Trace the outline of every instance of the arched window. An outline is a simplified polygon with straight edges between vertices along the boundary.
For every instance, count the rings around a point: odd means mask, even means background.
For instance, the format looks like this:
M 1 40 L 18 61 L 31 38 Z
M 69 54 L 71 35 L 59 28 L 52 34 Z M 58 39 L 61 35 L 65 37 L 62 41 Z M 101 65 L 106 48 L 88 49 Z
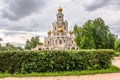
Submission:
M 61 18 L 61 16 L 58 17 Z
M 59 40 L 59 44 L 62 44 L 62 40 Z
M 49 40 L 48 43 L 49 45 Z
M 49 48 L 46 48 L 46 50 L 49 50 Z
M 56 26 L 55 29 L 56 31 Z
M 69 46 L 68 49 L 69 50 L 70 50 Z
M 66 41 L 67 40 L 64 40 L 64 44 Z
M 42 50 L 40 47 L 38 50 Z
M 70 49 L 75 50 L 75 48 L 73 47 Z
M 72 45 L 74 43 L 72 39 Z
M 78 51 L 78 48 L 77 49 Z

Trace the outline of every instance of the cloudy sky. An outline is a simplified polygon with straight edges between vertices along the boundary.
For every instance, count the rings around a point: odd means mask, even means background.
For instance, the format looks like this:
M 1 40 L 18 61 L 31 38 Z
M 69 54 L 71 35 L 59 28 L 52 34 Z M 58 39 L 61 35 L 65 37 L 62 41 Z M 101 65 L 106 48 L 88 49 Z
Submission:
M 63 10 L 65 20 L 67 20 L 69 25 L 69 29 L 75 25 L 76 24 L 80 26 L 82 26 L 84 23 L 85 22 L 90 19 L 94 19 L 98 17 L 101 17 L 110 28 L 111 32 L 119 36 L 120 39 L 120 0 L 0 0 L 0 36 L 3 40 L 2 43 L 8 43 L 6 42 L 13 43 L 22 43 L 24 44 L 26 40 L 31 38 L 33 36 L 40 36 L 41 41 L 43 41 L 43 38 L 47 36 L 47 34 L 46 32 L 48 31 L 49 27 L 52 28 L 52 22 L 56 20 L 56 17 L 57 9 L 61 3 Z

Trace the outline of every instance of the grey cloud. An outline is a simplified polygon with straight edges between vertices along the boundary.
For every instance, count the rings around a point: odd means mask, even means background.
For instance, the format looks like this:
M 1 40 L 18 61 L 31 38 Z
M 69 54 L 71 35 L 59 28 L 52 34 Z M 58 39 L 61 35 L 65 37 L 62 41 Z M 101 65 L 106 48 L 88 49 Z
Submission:
M 7 18 L 11 20 L 18 20 L 22 18 L 32 14 L 33 13 L 38 11 L 44 7 L 45 5 L 45 0 L 4 0 L 4 1 L 7 6 L 7 8 L 6 6 L 2 12 L 2 17 Z
M 109 28 L 115 33 L 120 33 L 120 28 L 118 27 L 114 28 Z
M 25 22 L 23 21 L 19 23 L 18 21 L 16 22 L 10 20 L 4 19 L 0 19 L 0 29 L 6 30 L 17 31 L 22 31 L 33 32 L 37 31 L 35 32 L 46 31 L 47 30 L 49 26 L 48 25 L 50 22 L 49 21 L 45 22 L 47 21 L 44 19 L 40 20 L 39 18 L 37 19 L 33 19 L 27 18 L 30 19 L 30 22 L 26 22 L 25 20 Z M 40 17 L 39 15 L 38 17 Z M 46 24 L 47 22 L 48 24 Z
M 26 31 L 30 32 L 39 31 L 43 31 L 39 29 L 42 28 L 38 25 L 39 26 L 32 26 L 22 25 L 24 26 L 17 24 L 19 25 L 14 25 L 12 26 L 8 25 L 2 26 L 2 24 L 0 28 L 2 29 L 14 31 Z M 33 25 L 34 25 L 34 24 L 33 23 Z M 43 27 L 43 29 L 44 29 L 44 28 Z
M 28 36 L 32 35 L 30 36 L 35 36 L 46 37 L 44 34 L 43 36 L 44 32 L 42 35 L 38 32 L 32 32 L 34 33 L 22 31 L 12 31 L 8 30 L 10 31 L 0 31 L 6 36 L 13 36 L 14 34 L 14 36 L 18 35 L 23 36 Z M 47 34 L 47 33 L 46 32 L 46 34 Z M 28 35 L 28 34 L 29 34 L 30 35 Z
M 120 23 L 118 22 L 115 23 L 110 25 L 110 29 L 113 34 L 114 32 L 114 34 L 119 36 L 120 39 Z
M 120 7 L 120 0 L 95 0 L 93 3 L 88 6 L 86 6 L 86 10 L 91 11 L 92 11 L 96 10 L 105 6 L 111 5 L 115 6 Z
M 1 32 L 7 36 L 8 35 L 19 34 L 23 34 L 23 35 L 28 33 L 23 32 L 21 32 L 17 31 L 19 32 L 8 31 L 6 32 Z

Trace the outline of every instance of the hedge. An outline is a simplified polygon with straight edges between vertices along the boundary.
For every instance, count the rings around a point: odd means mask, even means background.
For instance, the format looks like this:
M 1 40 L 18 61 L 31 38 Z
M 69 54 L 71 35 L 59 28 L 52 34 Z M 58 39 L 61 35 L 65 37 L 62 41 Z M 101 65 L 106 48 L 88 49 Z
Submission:
M 109 68 L 111 65 L 111 59 L 113 58 L 114 52 L 113 50 L 82 50 L 78 51 L 18 51 L 8 51 L 10 52 L 5 51 L 0 52 L 0 73 L 6 73 L 4 72 L 13 73 L 23 73 L 40 72 L 52 72 L 63 71 L 67 71 L 80 70 L 78 71 L 85 70 L 90 70 L 105 69 Z

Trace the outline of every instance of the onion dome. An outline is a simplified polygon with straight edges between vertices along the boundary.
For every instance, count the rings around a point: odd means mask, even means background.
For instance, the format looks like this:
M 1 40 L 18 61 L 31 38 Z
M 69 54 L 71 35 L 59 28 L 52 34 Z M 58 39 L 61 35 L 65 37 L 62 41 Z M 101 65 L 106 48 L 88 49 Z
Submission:
M 62 8 L 60 6 L 58 9 L 58 12 L 62 12 Z
M 70 30 L 69 33 L 70 35 L 73 34 L 73 30 Z
M 58 32 L 62 32 L 64 30 L 62 28 L 58 28 Z
M 51 30 L 48 30 L 48 34 L 50 35 L 51 34 Z

